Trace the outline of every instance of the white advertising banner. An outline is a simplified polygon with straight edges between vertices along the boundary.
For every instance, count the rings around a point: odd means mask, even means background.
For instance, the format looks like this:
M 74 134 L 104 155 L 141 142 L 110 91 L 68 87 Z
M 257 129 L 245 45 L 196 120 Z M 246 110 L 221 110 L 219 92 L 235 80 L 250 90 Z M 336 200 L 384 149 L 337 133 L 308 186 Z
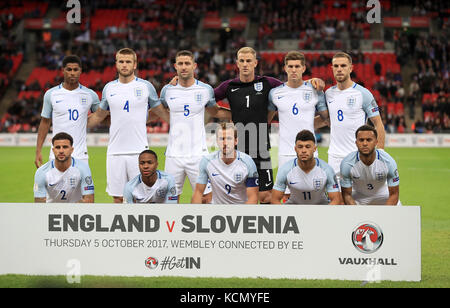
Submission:
M 450 147 L 450 134 L 386 134 L 385 147 Z M 37 134 L 24 133 L 22 134 L 10 134 L 2 133 L 0 136 L 0 146 L 36 146 Z M 87 135 L 87 143 L 88 147 L 95 146 L 107 147 L 109 140 L 109 134 L 99 133 L 91 133 Z M 152 133 L 147 135 L 150 147 L 157 146 L 167 146 L 168 142 L 168 134 L 154 134 Z M 277 147 L 279 142 L 279 137 L 278 133 L 270 133 L 270 140 L 272 147 Z M 319 145 L 325 147 L 329 146 L 330 140 L 330 134 L 321 134 L 322 139 Z M 215 134 L 207 133 L 206 137 L 208 146 L 215 146 Z M 52 135 L 48 134 L 44 144 L 46 146 L 50 146 Z
M 93 204 L 89 205 L 51 204 L 44 205 L 30 204 L 0 204 L 0 274 L 57 275 L 158 276 L 209 277 L 252 277 L 310 279 L 421 281 L 420 206 L 289 206 L 227 205 L 131 205 Z

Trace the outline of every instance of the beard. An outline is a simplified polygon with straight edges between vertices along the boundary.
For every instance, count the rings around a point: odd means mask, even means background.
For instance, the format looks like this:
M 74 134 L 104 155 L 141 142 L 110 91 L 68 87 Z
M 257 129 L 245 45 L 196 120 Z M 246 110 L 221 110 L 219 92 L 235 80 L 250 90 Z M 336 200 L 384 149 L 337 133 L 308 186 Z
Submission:
M 66 156 L 62 159 L 59 159 L 58 155 L 55 155 L 55 160 L 59 162 L 59 163 L 63 163 L 67 161 L 72 157 L 70 156 Z
M 375 148 L 370 151 L 371 152 L 366 153 L 362 153 L 361 150 L 358 150 L 360 155 L 366 157 L 371 157 L 375 151 Z
M 336 77 L 336 81 L 341 82 L 341 83 L 347 81 L 349 79 L 350 75 L 346 75 L 344 76 Z
M 130 70 L 129 73 L 127 73 L 125 74 L 120 71 L 119 70 L 119 75 L 123 77 L 129 77 L 133 75 L 134 75 L 134 70 Z

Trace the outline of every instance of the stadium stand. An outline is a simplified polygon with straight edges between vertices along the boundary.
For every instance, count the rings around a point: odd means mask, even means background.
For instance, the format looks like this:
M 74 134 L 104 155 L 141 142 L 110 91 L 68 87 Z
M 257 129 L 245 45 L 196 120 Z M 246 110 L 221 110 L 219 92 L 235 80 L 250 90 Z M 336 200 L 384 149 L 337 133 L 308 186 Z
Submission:
M 69 31 L 58 29 L 42 36 L 35 46 L 36 66 L 25 80 L 11 83 L 12 78 L 23 60 L 23 50 L 8 33 L 24 18 L 44 18 L 52 8 L 59 8 L 59 20 L 65 16 L 60 3 L 50 0 L 45 2 L 25 1 L 22 8 L 6 4 L 0 6 L 1 36 L 1 47 L 2 59 L 0 63 L 0 91 L 12 86 L 18 90 L 17 98 L 0 118 L 0 131 L 36 131 L 44 92 L 61 81 L 61 61 L 66 53 L 78 54 L 83 60 L 83 72 L 80 82 L 96 91 L 99 96 L 105 83 L 116 78 L 113 53 L 119 48 L 130 47 L 136 50 L 139 59 L 138 76 L 152 82 L 158 92 L 175 74 L 172 63 L 175 53 L 181 49 L 193 49 L 198 65 L 197 78 L 214 86 L 236 75 L 234 62 L 235 50 L 250 43 L 261 53 L 258 73 L 284 80 L 283 57 L 287 50 L 278 48 L 281 41 L 295 42 L 294 48 L 304 51 L 307 58 L 306 78 L 319 77 L 325 80 L 327 88 L 334 82 L 329 63 L 335 50 L 351 51 L 354 65 L 353 79 L 371 90 L 378 103 L 387 132 L 443 132 L 449 130 L 448 63 L 448 22 L 449 4 L 445 1 L 416 1 L 412 4 L 407 1 L 380 1 L 386 21 L 380 25 L 369 24 L 366 20 L 366 1 L 333 0 L 313 1 L 262 0 L 212 1 L 188 0 L 156 1 L 133 1 L 101 0 L 85 6 L 82 11 L 87 16 L 80 25 Z M 406 7 L 411 15 L 409 22 L 423 23 L 411 30 L 401 27 L 402 10 Z M 168 124 L 157 120 L 148 127 L 148 132 L 168 132 Z M 436 31 L 428 31 L 422 27 L 432 20 Z

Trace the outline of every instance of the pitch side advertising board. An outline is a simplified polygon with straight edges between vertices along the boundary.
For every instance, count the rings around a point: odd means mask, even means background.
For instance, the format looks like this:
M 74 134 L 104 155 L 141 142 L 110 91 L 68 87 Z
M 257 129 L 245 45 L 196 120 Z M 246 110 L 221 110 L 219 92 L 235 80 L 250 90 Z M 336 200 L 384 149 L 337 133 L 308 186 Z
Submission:
M 0 274 L 57 275 L 161 276 L 208 277 L 253 277 L 307 279 L 332 279 L 374 281 L 386 280 L 399 281 L 421 281 L 421 269 L 420 206 L 324 206 L 266 205 L 168 205 L 56 204 L 0 204 Z
M 386 134 L 386 147 L 450 147 L 450 134 Z M 24 133 L 22 134 L 16 134 L 0 133 L 0 146 L 35 146 L 37 135 Z M 92 133 L 87 135 L 87 146 L 107 146 L 109 141 L 109 134 Z M 156 147 L 163 146 L 167 146 L 168 140 L 168 134 L 159 134 L 153 133 L 148 135 L 149 144 Z M 278 133 L 270 133 L 270 141 L 273 147 L 277 147 L 279 142 L 279 137 Z M 330 134 L 321 134 L 322 141 L 319 145 L 325 147 L 329 146 L 330 138 Z M 215 134 L 206 134 L 207 146 L 215 146 Z M 52 135 L 48 134 L 44 143 L 44 146 L 50 146 Z

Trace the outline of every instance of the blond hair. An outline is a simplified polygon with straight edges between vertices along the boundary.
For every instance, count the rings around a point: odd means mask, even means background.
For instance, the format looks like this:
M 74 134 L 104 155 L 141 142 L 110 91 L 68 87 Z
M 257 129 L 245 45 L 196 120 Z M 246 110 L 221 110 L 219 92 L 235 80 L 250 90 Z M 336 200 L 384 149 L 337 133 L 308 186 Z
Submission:
M 237 56 L 238 58 L 239 54 L 244 53 L 251 53 L 256 59 L 256 52 L 253 48 L 249 47 L 244 47 L 240 48 L 237 52 Z
M 236 140 L 237 136 L 237 130 L 233 122 L 220 122 L 216 130 L 216 136 L 218 137 L 219 130 L 220 131 L 225 131 L 231 129 L 232 129 L 234 133 L 234 137 Z
M 134 62 L 137 62 L 137 57 L 136 53 L 133 49 L 129 48 L 123 48 L 118 51 L 117 50 L 116 57 L 116 61 L 119 54 L 122 55 L 132 55 L 133 57 Z

